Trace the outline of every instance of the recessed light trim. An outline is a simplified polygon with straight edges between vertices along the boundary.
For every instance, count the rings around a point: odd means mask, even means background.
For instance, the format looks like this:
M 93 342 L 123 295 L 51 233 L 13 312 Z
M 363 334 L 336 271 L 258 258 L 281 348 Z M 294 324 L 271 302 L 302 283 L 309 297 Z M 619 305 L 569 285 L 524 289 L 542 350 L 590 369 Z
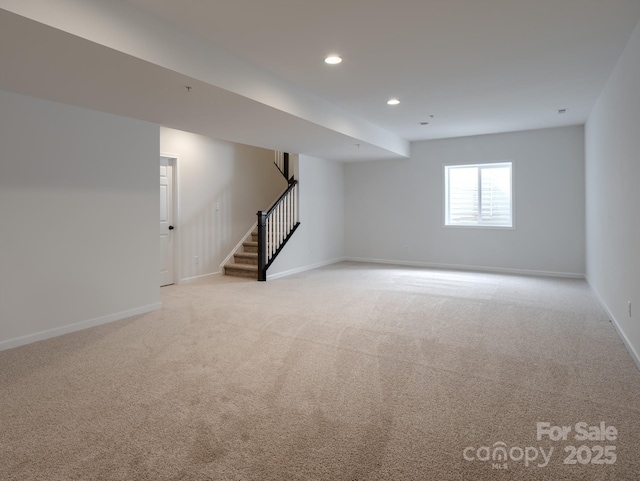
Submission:
M 335 65 L 340 64 L 343 60 L 340 56 L 336 55 L 328 55 L 324 60 L 324 62 L 330 65 Z
M 387 104 L 392 106 L 397 105 L 401 102 L 396 98 L 392 98 L 387 101 Z

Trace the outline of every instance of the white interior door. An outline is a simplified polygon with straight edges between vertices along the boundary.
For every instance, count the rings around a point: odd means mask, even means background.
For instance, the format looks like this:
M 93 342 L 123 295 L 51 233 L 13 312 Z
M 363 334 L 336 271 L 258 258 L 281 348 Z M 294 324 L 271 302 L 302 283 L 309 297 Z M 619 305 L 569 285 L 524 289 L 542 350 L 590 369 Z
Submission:
M 174 228 L 173 221 L 173 168 L 168 158 L 161 157 L 160 162 L 160 287 L 174 283 L 174 264 L 173 237 Z

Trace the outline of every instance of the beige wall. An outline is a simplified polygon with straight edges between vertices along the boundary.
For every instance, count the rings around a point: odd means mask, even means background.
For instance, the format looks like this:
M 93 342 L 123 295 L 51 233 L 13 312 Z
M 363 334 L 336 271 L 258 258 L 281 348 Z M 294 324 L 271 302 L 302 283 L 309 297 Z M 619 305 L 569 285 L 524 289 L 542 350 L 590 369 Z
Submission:
M 266 210 L 286 189 L 286 181 L 273 164 L 274 158 L 273 151 L 210 138 L 199 135 L 162 127 L 160 131 L 160 148 L 163 155 L 178 157 L 179 209 L 179 222 L 175 231 L 179 238 L 179 263 L 176 280 L 184 282 L 220 272 L 220 264 L 257 220 L 256 212 Z M 197 255 L 199 264 L 194 263 Z

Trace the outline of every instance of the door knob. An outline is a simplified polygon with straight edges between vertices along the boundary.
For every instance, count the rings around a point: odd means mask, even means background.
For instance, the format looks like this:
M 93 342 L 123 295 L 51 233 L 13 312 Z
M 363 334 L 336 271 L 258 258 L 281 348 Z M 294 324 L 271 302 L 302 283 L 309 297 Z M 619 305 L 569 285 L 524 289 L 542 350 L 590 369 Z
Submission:
M 173 230 L 174 229 L 174 225 L 173 227 L 172 225 L 168 227 L 169 230 Z

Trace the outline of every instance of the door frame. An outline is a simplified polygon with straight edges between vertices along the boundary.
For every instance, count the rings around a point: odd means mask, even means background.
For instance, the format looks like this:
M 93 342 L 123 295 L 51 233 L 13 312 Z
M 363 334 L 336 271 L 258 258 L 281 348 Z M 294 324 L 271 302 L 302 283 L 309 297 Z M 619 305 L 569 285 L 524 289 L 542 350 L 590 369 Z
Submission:
M 180 212 L 179 164 L 177 155 L 161 152 L 159 158 L 167 159 L 168 164 L 172 166 L 172 197 L 173 223 L 175 227 L 174 231 L 173 246 L 173 278 L 174 284 L 181 284 L 181 274 L 182 270 L 180 265 L 181 239 Z

